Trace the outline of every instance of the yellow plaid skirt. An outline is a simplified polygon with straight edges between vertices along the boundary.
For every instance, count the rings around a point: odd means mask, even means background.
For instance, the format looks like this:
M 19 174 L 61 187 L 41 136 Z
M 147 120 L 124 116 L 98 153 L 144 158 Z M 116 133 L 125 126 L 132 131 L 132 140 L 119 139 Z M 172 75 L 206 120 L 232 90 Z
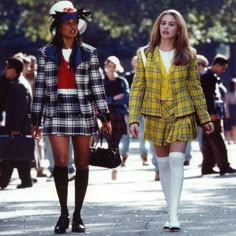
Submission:
M 152 141 L 155 145 L 160 146 L 164 146 L 169 144 L 175 141 L 189 141 L 194 140 L 197 136 L 197 126 L 194 114 L 189 115 L 182 117 L 175 118 L 174 113 L 175 108 L 174 107 L 173 101 L 169 100 L 164 100 L 166 101 L 161 101 L 161 117 L 145 116 L 144 139 L 147 140 Z

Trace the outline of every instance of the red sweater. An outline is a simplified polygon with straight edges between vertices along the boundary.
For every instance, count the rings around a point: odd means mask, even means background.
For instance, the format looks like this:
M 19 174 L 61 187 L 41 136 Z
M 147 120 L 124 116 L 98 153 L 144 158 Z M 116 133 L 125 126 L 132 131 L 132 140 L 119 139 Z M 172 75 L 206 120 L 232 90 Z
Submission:
M 75 80 L 75 74 L 73 68 L 69 69 L 69 63 L 63 58 L 59 67 L 58 72 L 58 89 L 73 89 L 77 88 L 77 86 Z

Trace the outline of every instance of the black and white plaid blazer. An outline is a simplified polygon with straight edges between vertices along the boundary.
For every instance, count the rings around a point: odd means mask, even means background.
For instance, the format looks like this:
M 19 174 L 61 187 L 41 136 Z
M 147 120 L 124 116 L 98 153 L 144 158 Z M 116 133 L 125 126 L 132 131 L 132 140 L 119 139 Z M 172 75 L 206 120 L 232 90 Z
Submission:
M 75 78 L 77 86 L 77 92 L 81 113 L 80 115 L 88 118 L 93 117 L 97 114 L 104 114 L 108 112 L 105 92 L 101 74 L 99 71 L 99 65 L 96 48 L 83 43 L 77 48 L 76 57 L 76 65 Z M 58 59 L 57 51 L 55 46 L 50 43 L 39 49 L 38 60 L 38 66 L 37 77 L 35 83 L 34 93 L 31 117 L 33 126 L 34 125 L 42 126 L 43 118 L 48 117 L 53 117 L 56 113 L 57 97 Z

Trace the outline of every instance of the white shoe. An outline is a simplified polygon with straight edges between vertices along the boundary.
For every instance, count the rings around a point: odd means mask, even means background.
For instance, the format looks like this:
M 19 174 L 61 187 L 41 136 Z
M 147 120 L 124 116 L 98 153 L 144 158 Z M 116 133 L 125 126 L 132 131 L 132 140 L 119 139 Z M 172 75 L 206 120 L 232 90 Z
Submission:
M 170 227 L 169 218 L 164 225 L 163 228 L 164 229 L 169 229 Z
M 176 215 L 174 216 L 170 216 L 169 229 L 171 231 L 180 231 L 181 229 L 180 222 L 179 224 L 178 216 Z

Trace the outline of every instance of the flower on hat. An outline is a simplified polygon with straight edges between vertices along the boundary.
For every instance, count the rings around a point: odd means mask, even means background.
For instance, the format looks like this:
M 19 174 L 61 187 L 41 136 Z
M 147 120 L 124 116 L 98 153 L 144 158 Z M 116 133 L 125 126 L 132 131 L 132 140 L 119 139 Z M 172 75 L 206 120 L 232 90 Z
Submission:
M 64 12 L 69 13 L 77 12 L 76 11 L 76 9 L 70 8 L 64 8 Z

